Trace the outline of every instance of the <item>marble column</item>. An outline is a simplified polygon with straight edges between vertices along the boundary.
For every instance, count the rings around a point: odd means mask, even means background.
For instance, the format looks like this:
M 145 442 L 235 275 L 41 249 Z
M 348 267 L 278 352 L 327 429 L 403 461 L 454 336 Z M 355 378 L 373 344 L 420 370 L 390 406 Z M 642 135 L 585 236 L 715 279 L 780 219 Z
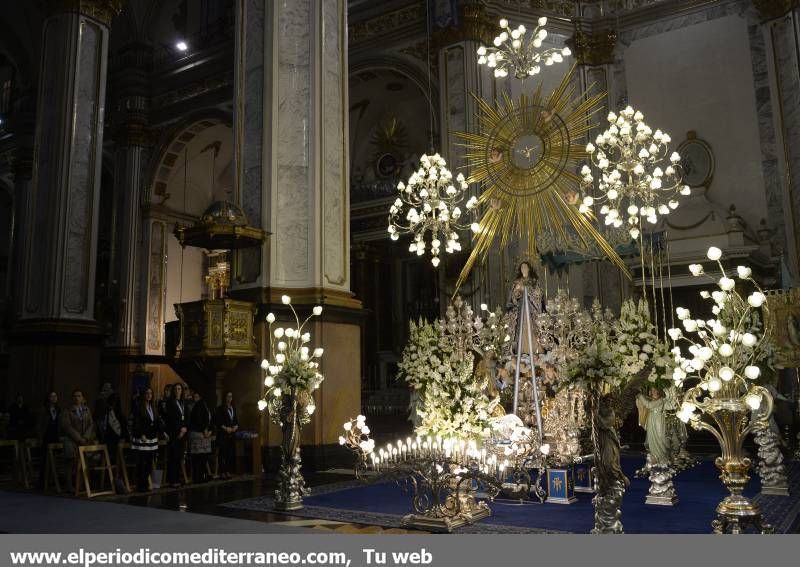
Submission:
M 14 135 L 16 146 L 13 165 L 14 179 L 13 217 L 12 246 L 8 269 L 10 281 L 9 293 L 12 299 L 15 311 L 14 315 L 18 317 L 21 304 L 23 274 L 22 247 L 24 232 L 27 200 L 33 175 L 33 153 L 36 112 L 36 92 L 32 89 L 26 89 L 14 94 L 15 103 L 9 126 Z
M 610 78 L 617 38 L 614 31 L 606 29 L 587 31 L 578 28 L 571 39 L 566 42 L 573 48 L 575 57 L 579 67 L 576 74 L 582 91 L 593 94 L 605 91 L 606 95 L 602 107 L 592 116 L 597 126 L 587 134 L 583 144 L 604 130 L 606 125 L 604 118 L 610 110 L 616 111 L 617 104 L 613 102 L 612 89 Z M 627 295 L 626 280 L 617 267 L 606 260 L 570 267 L 575 276 L 569 280 L 574 286 L 573 295 L 588 307 L 594 297 L 605 306 L 618 313 L 623 295 Z
M 783 283 L 796 287 L 800 278 L 800 193 L 800 108 L 797 103 L 800 92 L 800 9 L 796 2 L 781 0 L 772 3 L 753 1 L 763 21 L 772 94 L 773 108 L 778 112 L 773 112 L 777 142 L 778 168 L 783 192 L 782 201 L 775 209 L 782 212 L 785 229 L 785 249 L 783 255 L 784 263 L 790 274 L 791 281 Z
M 144 44 L 132 44 L 121 49 L 119 53 L 120 62 L 114 75 L 110 79 L 115 95 L 112 133 L 114 140 L 114 167 L 112 239 L 109 280 L 115 316 L 111 335 L 107 339 L 102 361 L 103 376 L 120 392 L 123 404 L 127 404 L 131 391 L 131 378 L 138 366 L 143 352 L 145 321 L 144 295 L 147 285 L 142 273 L 148 259 L 144 245 L 142 205 L 145 171 L 152 145 L 147 118 L 149 99 L 149 79 L 148 70 L 153 50 Z
M 149 48 L 142 46 L 131 46 L 123 52 L 127 59 L 114 82 L 117 93 L 114 134 L 115 141 L 114 168 L 114 223 L 110 282 L 116 282 L 118 323 L 109 343 L 134 355 L 141 351 L 142 335 L 140 311 L 140 299 L 142 284 L 140 271 L 146 259 L 142 255 L 142 196 L 146 161 L 151 147 L 151 141 L 147 125 L 148 97 L 148 79 L 147 66 L 151 53 Z
M 55 386 L 64 397 L 74 385 L 94 394 L 99 374 L 99 338 L 94 318 L 95 281 L 100 175 L 105 104 L 106 68 L 110 20 L 121 10 L 121 0 L 84 0 L 49 3 L 50 12 L 43 23 L 33 176 L 26 204 L 24 233 L 22 237 L 22 263 L 21 302 L 17 328 L 17 350 L 11 374 L 29 385 L 36 396 Z
M 487 14 L 485 6 L 478 2 L 469 1 L 461 3 L 432 3 L 434 22 L 446 22 L 446 26 L 435 30 L 433 43 L 436 50 L 436 68 L 438 72 L 439 107 L 437 124 L 432 126 L 439 131 L 439 144 L 435 149 L 445 158 L 451 172 L 466 172 L 466 163 L 462 141 L 455 136 L 454 132 L 474 132 L 478 129 L 476 97 L 491 100 L 495 97 L 497 90 L 496 80 L 477 63 L 477 48 L 491 43 L 497 23 Z M 498 249 L 492 249 L 485 264 L 475 266 L 468 281 L 464 284 L 462 292 L 469 293 L 470 289 L 479 288 L 480 292 L 472 294 L 474 310 L 484 303 L 493 305 L 497 303 L 504 304 L 506 291 L 503 279 L 503 269 Z M 470 188 L 471 194 L 477 196 L 480 189 L 476 186 Z M 472 235 L 463 235 L 471 241 Z
M 266 229 L 272 236 L 262 248 L 238 253 L 234 261 L 231 295 L 259 302 L 267 310 L 280 303 L 280 295 L 289 294 L 296 306 L 323 304 L 323 318 L 311 331 L 315 341 L 325 348 L 322 372 L 326 376 L 318 395 L 316 415 L 304 432 L 304 443 L 318 447 L 335 446 L 343 421 L 360 412 L 360 305 L 350 290 L 347 100 L 347 0 L 278 0 L 266 3 L 256 0 L 236 0 L 234 133 L 236 198 L 252 225 Z M 237 373 L 258 374 L 260 369 L 240 364 Z M 304 464 L 326 456 L 321 448 L 316 456 L 303 455 Z M 276 430 L 266 431 L 270 446 L 278 442 Z M 263 320 L 256 330 L 265 349 Z

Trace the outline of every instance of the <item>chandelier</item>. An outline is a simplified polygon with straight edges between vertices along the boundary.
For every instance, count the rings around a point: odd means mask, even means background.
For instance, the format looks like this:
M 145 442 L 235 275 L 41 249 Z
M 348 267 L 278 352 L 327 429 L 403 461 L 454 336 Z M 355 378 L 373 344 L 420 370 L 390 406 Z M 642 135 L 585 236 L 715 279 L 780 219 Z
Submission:
M 544 27 L 547 22 L 547 17 L 539 17 L 537 26 L 528 37 L 526 27 L 521 24 L 516 29 L 510 29 L 508 19 L 501 19 L 499 23 L 502 31 L 493 41 L 493 47 L 480 46 L 477 51 L 479 64 L 484 64 L 494 69 L 494 76 L 498 78 L 507 77 L 509 70 L 514 72 L 515 77 L 520 79 L 538 74 L 542 63 L 547 66 L 563 61 L 563 57 L 571 55 L 571 50 L 567 47 L 541 50 L 543 40 L 547 37 L 547 32 Z
M 463 174 L 459 173 L 454 180 L 451 172 L 447 169 L 445 160 L 438 153 L 430 156 L 423 154 L 420 159 L 420 168 L 410 176 L 407 183 L 400 182 L 397 187 L 399 195 L 390 208 L 388 231 L 392 240 L 398 240 L 401 234 L 413 234 L 413 240 L 409 246 L 409 251 L 420 256 L 424 255 L 430 244 L 431 262 L 435 268 L 440 264 L 439 254 L 444 239 L 445 252 L 453 253 L 461 250 L 458 231 L 470 228 L 475 232 L 480 230 L 478 223 L 466 224 L 461 221 L 463 212 L 460 205 L 466 197 L 468 186 Z M 477 198 L 473 196 L 468 199 L 465 205 L 466 211 L 472 211 L 477 205 Z
M 690 187 L 682 184 L 682 169 L 678 152 L 669 152 L 670 135 L 660 130 L 653 131 L 644 121 L 643 114 L 629 106 L 617 114 L 610 112 L 607 118 L 610 125 L 606 131 L 598 135 L 594 144 L 588 142 L 586 150 L 593 164 L 600 170 L 600 178 L 596 186 L 599 196 L 586 195 L 580 207 L 581 212 L 588 213 L 594 203 L 601 204 L 600 214 L 604 216 L 604 224 L 619 228 L 627 221 L 629 234 L 635 239 L 639 237 L 643 219 L 652 224 L 656 224 L 659 215 L 665 216 L 678 207 L 677 195 L 690 195 Z M 584 191 L 594 184 L 592 169 L 585 164 L 581 170 Z

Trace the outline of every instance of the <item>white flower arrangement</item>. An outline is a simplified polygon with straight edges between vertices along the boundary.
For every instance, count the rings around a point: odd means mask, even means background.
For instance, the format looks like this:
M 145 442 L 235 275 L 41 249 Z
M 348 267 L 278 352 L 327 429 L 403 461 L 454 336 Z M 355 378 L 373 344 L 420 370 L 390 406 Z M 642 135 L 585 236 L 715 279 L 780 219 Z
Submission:
M 510 339 L 502 322 L 501 311 L 488 312 L 485 320 L 474 314 L 470 306 L 457 296 L 448 307 L 446 317 L 433 325 L 422 322 L 411 322 L 409 342 L 404 350 L 399 367 L 400 374 L 412 389 L 412 414 L 418 435 L 425 435 L 474 439 L 488 436 L 489 400 L 485 393 L 485 380 L 473 374 L 474 355 L 493 356 L 503 350 L 504 344 Z
M 752 270 L 744 266 L 737 266 L 737 276 L 740 281 L 755 288 L 746 298 L 739 294 L 733 279 L 728 277 L 720 260 L 722 253 L 719 248 L 711 247 L 707 253 L 708 260 L 716 261 L 723 276 L 716 282 L 719 289 L 710 293 L 706 291 L 701 292 L 702 299 L 713 302 L 712 311 L 716 317 L 706 320 L 693 318 L 688 309 L 677 307 L 676 312 L 683 328 L 674 328 L 667 330 L 676 345 L 672 350 L 675 364 L 672 377 L 676 386 L 681 387 L 687 378 L 693 377 L 699 379 L 698 386 L 703 393 L 703 400 L 684 401 L 677 415 L 683 422 L 698 420 L 697 407 L 715 398 L 740 399 L 755 411 L 761 406 L 762 396 L 761 389 L 753 383 L 762 375 L 760 366 L 769 356 L 771 349 L 769 328 L 763 328 L 757 309 L 767 310 L 766 297 L 758 285 L 752 278 Z M 690 271 L 696 278 L 705 274 L 702 265 L 695 264 L 690 267 Z M 687 347 L 681 350 L 681 344 Z
M 264 396 L 258 403 L 259 410 L 267 409 L 274 422 L 280 424 L 280 416 L 284 398 L 293 396 L 297 399 L 301 422 L 308 422 L 316 409 L 313 398 L 313 393 L 320 385 L 325 377 L 319 372 L 319 361 L 323 354 L 323 348 L 311 348 L 311 334 L 304 331 L 305 326 L 312 317 L 322 315 L 322 306 L 314 306 L 312 314 L 301 323 L 299 317 L 292 304 L 290 296 L 284 295 L 281 299 L 283 305 L 288 305 L 294 316 L 296 325 L 292 327 L 280 327 L 274 328 L 276 317 L 272 312 L 265 317 L 269 325 L 270 352 L 273 360 L 262 359 L 261 367 L 265 372 L 264 385 L 266 389 Z
M 615 332 L 614 318 L 610 311 L 602 309 L 596 300 L 592 308 L 592 342 L 584 350 L 580 351 L 568 361 L 567 374 L 572 384 L 580 386 L 589 391 L 594 391 L 604 394 L 622 387 L 628 381 L 628 375 L 624 368 L 624 357 L 614 348 Z
M 614 347 L 621 356 L 623 372 L 631 379 L 641 373 L 649 371 L 647 375 L 647 381 L 654 387 L 663 391 L 672 385 L 672 359 L 668 345 L 657 336 L 655 327 L 650 318 L 649 306 L 646 300 L 641 299 L 637 302 L 629 298 L 622 304 L 619 318 L 616 323 Z

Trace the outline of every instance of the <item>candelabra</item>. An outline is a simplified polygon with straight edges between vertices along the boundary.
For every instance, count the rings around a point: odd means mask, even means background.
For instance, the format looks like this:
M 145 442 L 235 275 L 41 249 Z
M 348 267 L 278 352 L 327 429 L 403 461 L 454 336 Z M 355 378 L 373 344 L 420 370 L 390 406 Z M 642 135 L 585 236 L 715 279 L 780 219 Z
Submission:
M 511 70 L 515 77 L 521 79 L 539 74 L 542 64 L 548 66 L 563 61 L 563 57 L 571 55 L 569 47 L 560 48 L 542 49 L 542 44 L 547 35 L 546 27 L 547 17 L 540 17 L 533 32 L 529 34 L 525 26 L 521 24 L 512 30 L 507 19 L 501 19 L 499 24 L 502 31 L 493 41 L 493 46 L 488 47 L 480 46 L 477 51 L 478 56 L 478 63 L 494 69 L 494 76 L 498 78 L 506 77 Z
M 736 282 L 727 276 L 720 260 L 722 251 L 712 246 L 706 256 L 717 263 L 722 274 L 715 292 L 702 291 L 700 296 L 715 303 L 711 310 L 718 318 L 705 321 L 691 318 L 690 310 L 678 307 L 676 312 L 685 330 L 700 339 L 696 342 L 684 336 L 680 329 L 674 328 L 667 331 L 674 341 L 685 340 L 692 358 L 685 358 L 677 345 L 673 350 L 676 366 L 672 376 L 679 386 L 689 374 L 699 378 L 700 382 L 686 392 L 678 418 L 697 429 L 710 432 L 720 444 L 722 455 L 715 460 L 721 473 L 720 477 L 730 493 L 717 507 L 717 517 L 712 524 L 715 533 L 740 533 L 751 526 L 764 533 L 772 529 L 763 522 L 759 506 L 742 494 L 749 479 L 750 460 L 745 454 L 743 443 L 749 432 L 768 426 L 768 419 L 772 411 L 773 400 L 767 389 L 754 383 L 761 373 L 757 363 L 762 360 L 768 347 L 769 327 L 760 334 L 760 318 L 754 310 L 762 307 L 766 314 L 765 296 L 751 276 L 750 267 L 737 266 L 738 277 L 757 289 L 745 299 L 735 290 Z M 702 265 L 692 264 L 690 272 L 697 277 L 704 273 Z
M 475 232 L 480 230 L 478 223 L 464 224 L 460 222 L 463 212 L 460 205 L 466 197 L 468 186 L 463 174 L 459 173 L 454 180 L 451 172 L 447 169 L 445 160 L 438 153 L 431 156 L 423 154 L 420 159 L 420 168 L 410 176 L 407 183 L 400 182 L 397 187 L 399 195 L 390 208 L 388 231 L 392 240 L 398 240 L 403 233 L 413 234 L 413 240 L 409 247 L 409 251 L 420 256 L 424 255 L 428 245 L 428 235 L 430 239 L 431 262 L 435 268 L 441 263 L 439 257 L 443 238 L 445 242 L 445 252 L 453 253 L 461 250 L 458 231 L 470 228 Z M 468 199 L 465 204 L 466 211 L 472 211 L 477 205 L 477 198 L 473 196 Z
M 230 285 L 230 264 L 225 259 L 225 252 L 215 252 L 208 254 L 209 264 L 205 281 L 210 299 L 224 298 Z
M 491 437 L 486 444 L 487 452 L 497 462 L 503 463 L 500 473 L 502 483 L 501 488 L 502 497 L 523 502 L 531 501 L 533 497 L 537 498 L 541 504 L 547 497 L 547 492 L 542 486 L 550 448 L 549 444 L 540 444 L 539 436 L 535 431 L 525 427 L 515 426 L 507 438 Z M 535 478 L 531 476 L 531 471 L 536 471 Z
M 340 444 L 352 450 L 357 455 L 356 474 L 359 479 L 377 481 L 394 480 L 410 490 L 413 513 L 403 516 L 402 526 L 438 532 L 451 532 L 465 525 L 476 522 L 492 514 L 487 501 L 476 501 L 476 488 L 481 488 L 491 501 L 500 492 L 508 461 L 502 462 L 472 441 L 426 437 L 408 438 L 376 450 L 364 430 L 365 424 L 360 417 L 345 424 L 345 435 L 339 438 Z
M 690 186 L 681 184 L 682 170 L 678 152 L 669 152 L 670 136 L 660 130 L 653 131 L 644 121 L 643 114 L 629 106 L 618 114 L 611 112 L 608 116 L 609 128 L 597 136 L 595 143 L 588 143 L 586 147 L 592 162 L 601 172 L 595 189 L 599 193 L 593 196 L 588 194 L 595 181 L 591 168 L 585 164 L 581 170 L 583 190 L 587 192 L 580 207 L 580 212 L 587 213 L 595 203 L 602 205 L 600 211 L 606 224 L 618 228 L 623 226 L 626 212 L 629 235 L 635 239 L 639 237 L 643 219 L 652 224 L 656 224 L 659 215 L 665 216 L 678 206 L 677 195 L 690 195 Z

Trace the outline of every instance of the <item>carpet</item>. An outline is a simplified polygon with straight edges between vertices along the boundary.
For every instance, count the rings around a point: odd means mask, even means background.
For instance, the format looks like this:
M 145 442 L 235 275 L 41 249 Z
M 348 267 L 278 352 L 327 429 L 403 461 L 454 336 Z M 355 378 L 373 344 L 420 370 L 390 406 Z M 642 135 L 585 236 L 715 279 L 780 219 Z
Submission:
M 621 465 L 632 482 L 624 496 L 622 520 L 626 533 L 650 534 L 654 533 L 697 534 L 709 533 L 717 504 L 727 493 L 712 462 L 705 461 L 677 476 L 675 482 L 679 503 L 674 507 L 651 506 L 644 503 L 649 485 L 647 479 L 633 478 L 633 472 L 643 465 L 643 459 L 624 458 Z M 399 527 L 401 517 L 411 511 L 410 498 L 394 483 L 361 484 L 357 480 L 314 488 L 311 496 L 304 500 L 305 508 L 291 512 L 293 516 L 307 517 L 391 527 Z M 588 533 L 593 526 L 592 494 L 578 493 L 578 503 L 570 505 L 551 504 L 513 504 L 497 501 L 491 504 L 492 516 L 476 524 L 462 528 L 461 533 Z M 745 494 L 756 499 L 761 506 L 768 522 L 772 523 L 777 533 L 788 533 L 800 512 L 800 463 L 789 463 L 790 497 L 763 496 L 756 493 L 759 487 L 757 478 L 751 480 Z M 268 511 L 274 509 L 271 497 L 258 497 L 222 504 L 226 507 L 251 510 Z

